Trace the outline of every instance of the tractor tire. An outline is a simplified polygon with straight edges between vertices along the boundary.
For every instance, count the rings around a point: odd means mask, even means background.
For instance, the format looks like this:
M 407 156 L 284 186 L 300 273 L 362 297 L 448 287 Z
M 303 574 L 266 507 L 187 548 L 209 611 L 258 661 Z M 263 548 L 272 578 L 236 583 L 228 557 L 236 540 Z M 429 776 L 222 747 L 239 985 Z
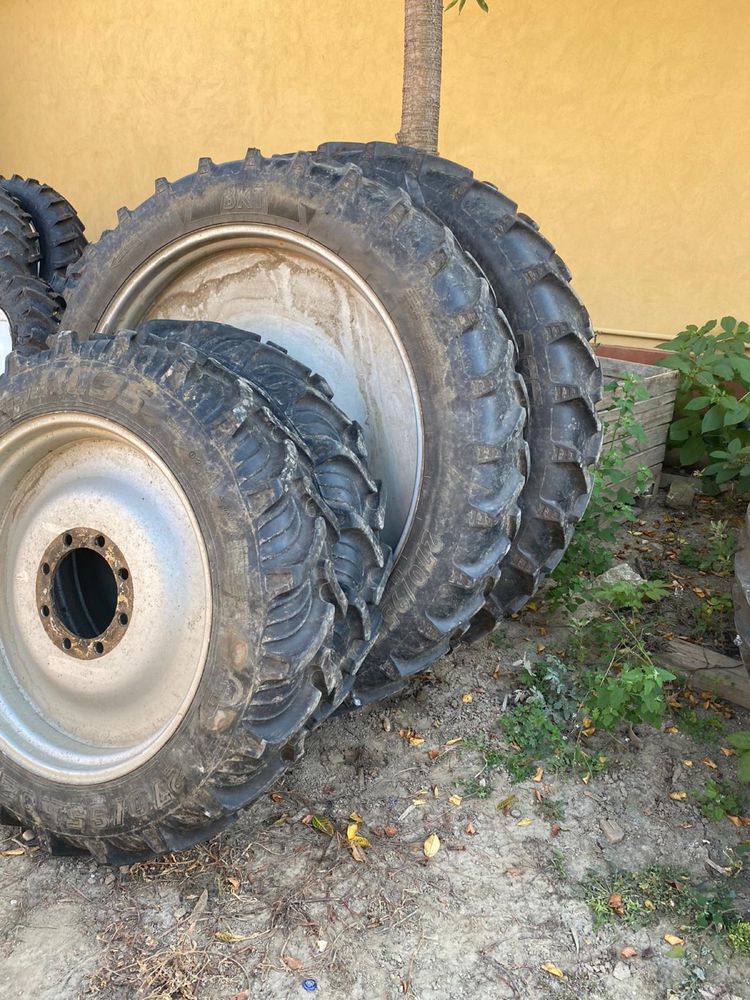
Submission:
M 285 430 L 248 385 L 195 349 L 126 331 L 80 344 L 72 333 L 57 334 L 49 350 L 27 357 L 10 354 L 0 384 L 0 471 L 3 483 L 0 683 L 0 822 L 21 822 L 51 851 L 88 850 L 99 862 L 117 865 L 192 846 L 224 828 L 302 753 L 307 721 L 340 681 L 332 673 L 329 644 L 335 619 L 346 606 L 335 580 L 330 550 L 335 534 L 327 511 Z
M 39 239 L 40 255 L 39 276 L 53 287 L 58 290 L 64 279 L 68 267 L 79 258 L 87 243 L 84 233 L 85 228 L 73 206 L 61 195 L 51 187 L 31 178 L 25 179 L 15 175 L 8 179 L 0 178 L 0 185 L 21 207 L 30 217 Z
M 64 302 L 60 296 L 53 292 L 45 282 L 31 275 L 0 269 L 0 309 L 8 321 L 13 349 L 22 354 L 31 354 L 45 349 L 48 337 L 58 332 L 61 317 L 64 310 Z
M 0 271 L 33 275 L 37 274 L 40 257 L 39 241 L 30 218 L 15 200 L 0 187 Z
M 142 324 L 139 330 L 176 344 L 183 343 L 196 348 L 266 393 L 268 404 L 282 422 L 293 424 L 311 457 L 314 474 L 322 496 L 337 518 L 339 537 L 331 550 L 337 579 L 347 599 L 349 613 L 335 624 L 333 640 L 334 657 L 340 662 L 344 692 L 340 702 L 353 690 L 355 675 L 375 640 L 381 624 L 379 606 L 391 566 L 391 551 L 378 540 L 384 521 L 385 500 L 379 483 L 374 481 L 367 470 L 367 454 L 360 428 L 333 403 L 331 389 L 322 377 L 315 375 L 275 344 L 263 343 L 257 335 L 229 326 L 210 322 L 155 320 Z M 319 722 L 335 707 L 330 700 L 321 703 L 315 720 Z
M 734 578 L 732 588 L 735 627 L 737 634 L 737 644 L 745 667 L 750 675 L 750 505 L 747 509 L 734 560 Z
M 483 605 L 517 524 L 519 495 L 525 478 L 524 408 L 519 397 L 513 340 L 486 284 L 445 227 L 413 205 L 408 195 L 364 177 L 358 167 L 318 163 L 308 154 L 265 158 L 252 149 L 243 161 L 218 165 L 202 159 L 197 172 L 176 182 L 157 181 L 155 195 L 132 212 L 121 208 L 118 227 L 88 247 L 66 281 L 64 325 L 84 335 L 105 334 L 155 318 L 219 319 L 272 337 L 313 369 L 324 370 L 341 407 L 363 427 L 372 471 L 388 488 L 385 539 L 395 551 L 394 567 L 381 606 L 383 626 L 367 660 L 368 678 L 377 670 L 397 684 L 450 650 Z M 296 322 L 269 315 L 274 308 L 286 309 Z
M 325 162 L 355 163 L 367 176 L 407 191 L 417 205 L 429 211 L 451 229 L 464 250 L 476 260 L 484 272 L 517 340 L 520 371 L 526 383 L 529 401 L 526 435 L 530 454 L 530 471 L 520 499 L 521 526 L 501 564 L 500 576 L 485 608 L 470 630 L 474 638 L 494 626 L 495 618 L 519 610 L 561 559 L 588 501 L 592 486 L 591 471 L 601 448 L 601 430 L 595 407 L 601 395 L 601 372 L 591 345 L 593 331 L 587 311 L 570 286 L 571 273 L 532 220 L 519 212 L 517 206 L 493 186 L 476 180 L 471 171 L 451 161 L 403 146 L 382 142 L 363 144 L 324 143 L 314 155 Z

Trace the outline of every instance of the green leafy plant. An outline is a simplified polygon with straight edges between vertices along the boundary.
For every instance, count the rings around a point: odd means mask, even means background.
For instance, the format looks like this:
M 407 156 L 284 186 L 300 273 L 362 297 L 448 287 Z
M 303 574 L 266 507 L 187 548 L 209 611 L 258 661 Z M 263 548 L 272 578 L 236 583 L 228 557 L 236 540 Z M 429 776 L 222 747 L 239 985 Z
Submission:
M 750 731 L 741 731 L 731 734 L 728 738 L 728 742 L 737 750 L 737 774 L 739 779 L 744 782 L 750 783 Z
M 713 714 L 700 714 L 692 708 L 681 712 L 675 716 L 675 720 L 680 730 L 699 744 L 713 745 L 717 743 L 724 733 L 724 723 L 719 717 Z
M 690 325 L 672 340 L 658 345 L 673 353 L 660 361 L 660 365 L 677 370 L 680 374 L 674 420 L 670 428 L 669 442 L 679 448 L 680 463 L 687 468 L 706 463 L 702 473 L 705 486 L 715 492 L 722 484 L 735 481 L 736 488 L 742 493 L 750 487 L 750 360 L 744 353 L 750 339 L 749 325 L 726 315 L 718 325 L 714 319 L 700 327 Z M 746 390 L 739 400 L 728 386 L 727 382 L 737 382 Z
M 701 814 L 704 818 L 714 821 L 722 820 L 727 815 L 737 816 L 743 813 L 743 801 L 737 792 L 726 782 L 709 779 L 704 791 L 695 796 L 695 800 Z
M 463 11 L 466 1 L 467 0 L 451 0 L 444 9 L 446 12 L 457 5 L 459 14 Z M 486 13 L 490 12 L 489 11 L 487 0 L 475 0 L 480 9 Z

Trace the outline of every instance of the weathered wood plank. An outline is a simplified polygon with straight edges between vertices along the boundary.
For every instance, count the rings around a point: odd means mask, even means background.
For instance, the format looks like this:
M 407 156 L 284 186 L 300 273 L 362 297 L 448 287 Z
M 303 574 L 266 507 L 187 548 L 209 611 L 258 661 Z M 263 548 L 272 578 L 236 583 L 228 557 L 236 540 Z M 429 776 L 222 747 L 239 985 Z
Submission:
M 742 707 L 750 709 L 750 676 L 742 662 L 726 656 L 704 646 L 689 643 L 683 640 L 673 639 L 668 642 L 657 658 L 665 666 L 689 678 L 692 686 L 700 690 L 708 690 L 724 699 Z

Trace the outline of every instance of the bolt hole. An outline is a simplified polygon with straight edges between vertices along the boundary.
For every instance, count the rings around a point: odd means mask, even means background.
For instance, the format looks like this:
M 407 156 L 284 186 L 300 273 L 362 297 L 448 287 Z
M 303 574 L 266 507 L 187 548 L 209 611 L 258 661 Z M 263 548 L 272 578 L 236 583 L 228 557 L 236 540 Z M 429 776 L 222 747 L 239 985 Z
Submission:
M 42 571 L 44 575 L 49 575 L 50 571 L 50 566 L 49 564 L 45 562 L 42 567 Z
M 104 649 L 104 645 L 99 641 L 98 641 L 94 643 L 94 648 L 95 652 L 99 654 L 103 653 Z
M 120 624 L 124 626 L 128 623 L 128 615 L 125 613 L 120 613 L 118 619 Z
M 63 641 L 63 645 L 64 649 L 69 650 L 71 649 L 72 644 L 70 639 L 68 638 L 64 638 Z
M 126 568 L 122 568 L 117 572 L 121 580 L 127 580 L 129 576 L 129 572 Z
M 105 539 L 103 535 L 98 535 L 95 539 L 95 544 L 100 547 L 104 547 L 105 543 Z
M 41 613 L 44 618 L 49 617 L 50 611 L 49 607 L 47 605 L 43 605 L 41 608 Z
M 73 539 L 71 534 L 69 533 L 68 533 L 64 535 L 63 541 L 66 546 L 70 546 L 72 543 Z

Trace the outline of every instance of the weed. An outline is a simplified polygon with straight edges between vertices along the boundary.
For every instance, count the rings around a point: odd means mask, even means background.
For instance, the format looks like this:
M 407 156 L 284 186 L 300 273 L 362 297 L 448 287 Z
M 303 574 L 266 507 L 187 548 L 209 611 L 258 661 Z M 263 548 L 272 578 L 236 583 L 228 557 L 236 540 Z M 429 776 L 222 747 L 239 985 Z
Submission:
M 695 630 L 698 636 L 704 638 L 709 635 L 719 637 L 729 628 L 733 606 L 731 594 L 715 594 L 703 598 L 694 613 L 695 623 Z
M 548 822 L 562 822 L 565 818 L 565 805 L 563 801 L 544 797 L 535 800 L 535 809 L 542 819 Z
M 745 955 L 750 956 L 750 922 L 744 921 L 739 921 L 728 928 L 727 935 L 730 944 L 735 952 Z
M 719 575 L 726 575 L 732 572 L 732 562 L 737 545 L 736 540 L 728 535 L 728 526 L 726 520 L 710 521 L 708 528 L 708 544 L 697 549 L 688 544 L 682 547 L 679 554 L 679 561 L 687 567 Z
M 714 821 L 722 820 L 727 815 L 737 816 L 744 813 L 744 805 L 742 799 L 726 782 L 709 779 L 704 792 L 697 794 L 695 800 L 701 814 L 704 818 Z
M 480 779 L 473 777 L 474 778 L 464 779 L 459 783 L 464 797 L 469 798 L 485 799 L 489 798 L 493 791 L 492 786 L 487 783 L 486 779 Z
M 679 729 L 697 743 L 702 744 L 717 744 L 726 730 L 722 721 L 717 715 L 702 714 L 691 709 L 679 714 L 675 719 Z
M 565 858 L 563 851 L 557 848 L 553 848 L 550 863 L 551 867 L 560 880 L 569 880 L 569 874 Z
M 738 777 L 741 781 L 750 783 L 750 731 L 739 731 L 729 736 L 728 741 L 737 750 L 737 773 Z
M 598 931 L 606 922 L 617 922 L 636 927 L 654 924 L 666 917 L 679 918 L 683 924 L 688 924 L 699 930 L 712 929 L 721 932 L 737 923 L 738 916 L 734 908 L 734 895 L 722 884 L 693 884 L 685 872 L 675 868 L 657 865 L 651 865 L 636 871 L 609 871 L 605 873 L 589 873 L 582 885 L 586 902 L 594 914 L 594 928 Z

